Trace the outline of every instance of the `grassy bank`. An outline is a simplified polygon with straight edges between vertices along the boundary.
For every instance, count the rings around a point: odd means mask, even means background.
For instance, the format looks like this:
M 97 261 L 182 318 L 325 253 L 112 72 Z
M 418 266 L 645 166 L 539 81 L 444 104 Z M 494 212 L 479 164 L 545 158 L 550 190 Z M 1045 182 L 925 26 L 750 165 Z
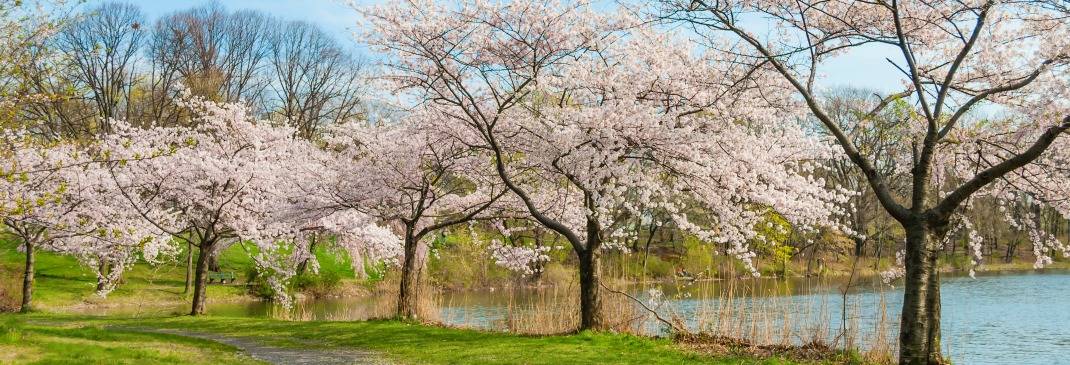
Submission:
M 176 260 L 155 266 L 144 263 L 137 263 L 123 275 L 122 283 L 104 299 L 95 294 L 97 279 L 90 269 L 71 256 L 42 251 L 37 253 L 34 295 L 34 307 L 39 310 L 63 312 L 97 306 L 176 306 L 191 302 L 191 294 L 184 292 L 186 270 L 184 252 L 179 253 Z M 228 302 L 256 300 L 258 295 L 270 295 L 270 290 L 247 285 L 251 280 L 256 285 L 254 262 L 240 245 L 233 245 L 222 252 L 218 260 L 221 270 L 235 273 L 238 279 L 236 284 L 212 284 L 207 287 L 208 302 Z M 354 274 L 347 257 L 340 257 L 324 247 L 320 247 L 316 253 L 319 258 L 320 269 L 317 275 L 306 274 L 295 280 L 301 287 L 295 289 L 315 294 L 340 292 L 352 294 L 353 290 L 338 290 L 344 286 L 359 286 L 354 279 Z M 25 257 L 14 242 L 0 239 L 0 309 L 16 307 L 21 297 L 21 281 L 23 274 Z
M 277 347 L 334 349 L 345 348 L 376 351 L 391 361 L 404 364 L 659 364 L 796 364 L 781 358 L 758 359 L 732 356 L 714 357 L 685 350 L 668 339 L 655 339 L 608 333 L 585 333 L 557 336 L 527 336 L 437 327 L 389 321 L 345 322 L 295 322 L 261 319 L 216 317 L 197 318 L 185 317 L 142 319 L 76 317 L 38 314 L 28 315 L 0 315 L 3 337 L 2 348 L 7 354 L 0 362 L 35 363 L 129 363 L 238 364 L 254 362 L 230 346 L 180 336 L 144 333 L 134 329 L 165 329 L 217 334 L 251 339 Z
M 124 274 L 122 283 L 104 299 L 95 294 L 97 279 L 91 270 L 80 263 L 74 257 L 39 251 L 36 258 L 34 301 L 35 309 L 56 310 L 86 305 L 156 305 L 177 304 L 187 302 L 190 295 L 184 293 L 185 267 L 177 263 L 169 263 L 156 266 L 138 264 Z M 8 278 L 3 285 L 4 291 L 13 293 L 9 296 L 18 299 L 23 271 L 24 254 L 15 249 L 15 244 L 4 240 L 0 245 L 0 271 Z M 209 301 L 228 301 L 249 299 L 245 287 L 229 285 L 211 285 L 207 288 Z M 224 252 L 220 262 L 223 270 L 241 273 L 251 264 L 247 256 L 232 248 Z

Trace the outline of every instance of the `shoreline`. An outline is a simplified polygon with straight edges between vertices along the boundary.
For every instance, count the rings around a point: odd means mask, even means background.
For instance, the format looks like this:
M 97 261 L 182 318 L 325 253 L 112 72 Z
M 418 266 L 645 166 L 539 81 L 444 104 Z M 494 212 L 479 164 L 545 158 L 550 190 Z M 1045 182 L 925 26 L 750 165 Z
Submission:
M 36 309 L 44 313 L 73 314 L 83 315 L 95 310 L 116 310 L 136 308 L 144 308 L 149 311 L 171 308 L 181 308 L 190 302 L 185 300 L 148 300 L 140 302 L 125 301 L 131 297 L 123 297 L 115 301 L 97 298 L 70 305 L 58 306 L 41 306 Z M 778 280 L 819 280 L 826 279 L 831 281 L 842 280 L 850 277 L 850 273 L 829 272 L 832 274 L 808 276 L 792 276 L 784 277 L 764 275 L 760 277 L 743 276 L 734 278 L 708 278 L 692 280 L 676 279 L 625 280 L 620 278 L 605 278 L 604 280 L 615 285 L 635 286 L 646 285 L 663 285 L 682 283 L 689 285 L 718 283 L 735 281 L 740 282 L 750 282 Z M 1070 270 L 1070 262 L 1058 262 L 1041 269 L 1032 268 L 1025 263 L 998 264 L 991 266 L 983 266 L 977 269 L 976 275 L 983 276 L 1025 273 L 1036 273 L 1040 274 Z M 362 299 L 382 295 L 391 295 L 391 291 L 369 290 L 353 290 L 352 288 L 363 287 L 363 283 L 352 281 L 342 285 L 351 290 L 339 290 L 344 294 L 321 297 L 300 293 L 294 293 L 295 303 L 309 304 L 321 301 Z M 537 283 L 532 284 L 497 286 L 487 286 L 472 288 L 441 288 L 439 294 L 484 293 L 516 289 L 538 291 L 551 290 L 569 286 L 550 283 Z M 229 295 L 219 299 L 208 298 L 208 304 L 247 304 L 272 302 L 271 300 L 246 293 L 235 295 Z M 947 277 L 968 277 L 968 271 L 949 266 L 945 266 L 940 269 L 941 274 L 952 274 Z M 854 285 L 879 280 L 879 276 L 871 271 L 856 275 Z

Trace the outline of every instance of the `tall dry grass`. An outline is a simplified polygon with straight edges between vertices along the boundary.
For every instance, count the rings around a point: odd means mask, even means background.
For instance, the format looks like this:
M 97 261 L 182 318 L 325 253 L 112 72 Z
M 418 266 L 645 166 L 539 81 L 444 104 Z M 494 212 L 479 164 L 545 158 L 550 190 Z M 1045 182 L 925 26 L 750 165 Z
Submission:
M 645 336 L 681 335 L 725 341 L 735 347 L 751 347 L 758 354 L 804 348 L 817 348 L 842 354 L 851 353 L 869 363 L 891 363 L 897 350 L 893 329 L 898 319 L 889 314 L 884 293 L 879 291 L 878 309 L 868 308 L 853 295 L 843 296 L 829 290 L 829 283 L 809 282 L 802 284 L 770 279 L 727 279 L 683 286 L 675 293 L 666 293 L 661 301 L 650 303 L 644 288 L 622 281 L 606 280 L 611 283 L 603 292 L 602 310 L 608 330 Z M 536 289 L 515 283 L 491 292 L 448 292 L 425 286 L 420 306 L 421 320 L 450 326 L 503 331 L 523 334 L 544 335 L 574 332 L 579 324 L 579 287 L 573 283 Z M 319 313 L 315 307 L 298 305 L 296 310 L 276 312 L 277 317 L 300 321 L 319 320 L 363 320 L 395 317 L 397 290 L 384 285 L 375 291 L 373 300 L 326 314 Z
M 863 310 L 863 304 L 853 299 L 841 304 L 837 295 L 783 295 L 793 290 L 778 280 L 763 281 L 764 285 L 757 285 L 746 280 L 726 280 L 715 285 L 699 285 L 688 296 L 703 299 L 669 298 L 656 305 L 644 302 L 647 298 L 641 294 L 626 294 L 640 292 L 635 287 L 603 290 L 603 313 L 610 330 L 644 336 L 675 335 L 699 335 L 709 338 L 731 339 L 733 343 L 757 347 L 791 348 L 813 346 L 857 354 L 868 363 L 891 363 L 897 350 L 896 343 L 889 331 L 898 320 L 889 315 L 885 295 L 879 292 L 879 307 L 875 310 Z M 502 320 L 491 328 L 522 334 L 556 334 L 572 332 L 579 325 L 578 289 L 569 287 L 540 290 L 533 300 L 515 300 L 516 291 L 509 291 L 510 298 Z M 476 318 L 464 318 L 469 312 L 461 311 L 453 318 L 444 318 L 445 322 L 467 327 L 487 327 Z M 815 285 L 807 288 L 793 289 L 799 294 L 817 293 L 820 289 Z M 835 323 L 832 319 L 847 318 L 841 323 Z M 681 303 L 689 304 L 691 308 L 680 308 Z M 455 303 L 441 303 L 450 307 Z
M 11 278 L 11 280 L 0 280 L 0 312 L 13 312 L 19 310 L 21 305 L 23 274 L 21 270 L 4 268 L 0 267 L 0 276 L 7 278 Z

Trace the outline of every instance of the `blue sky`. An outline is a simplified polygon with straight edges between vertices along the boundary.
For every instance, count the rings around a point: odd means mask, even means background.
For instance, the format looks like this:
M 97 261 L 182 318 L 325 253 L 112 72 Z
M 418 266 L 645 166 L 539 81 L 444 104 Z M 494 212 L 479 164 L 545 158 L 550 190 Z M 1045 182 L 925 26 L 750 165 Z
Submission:
M 357 30 L 358 15 L 346 0 L 220 0 L 219 3 L 229 10 L 246 9 L 256 9 L 286 20 L 302 20 L 317 24 L 344 43 L 352 47 L 357 53 L 366 58 L 374 58 L 354 39 L 353 32 Z M 899 91 L 901 88 L 898 74 L 885 59 L 899 60 L 894 49 L 870 47 L 866 49 L 856 50 L 827 63 L 820 72 L 829 76 L 818 83 L 825 87 L 849 86 L 879 90 L 885 92 Z M 211 0 L 136 0 L 130 2 L 141 7 L 150 21 L 172 12 L 202 5 L 208 4 Z M 355 5 L 362 6 L 382 2 L 382 0 L 355 0 Z M 88 6 L 92 6 L 95 2 L 89 2 Z
M 258 10 L 286 20 L 301 20 L 317 24 L 325 30 L 347 44 L 357 46 L 351 32 L 356 29 L 357 17 L 356 11 L 344 1 L 339 0 L 220 0 L 219 3 L 229 10 L 248 9 Z M 128 2 L 140 6 L 150 22 L 160 17 L 173 12 L 208 4 L 211 0 L 135 0 Z M 354 1 L 358 5 L 366 5 L 375 1 Z

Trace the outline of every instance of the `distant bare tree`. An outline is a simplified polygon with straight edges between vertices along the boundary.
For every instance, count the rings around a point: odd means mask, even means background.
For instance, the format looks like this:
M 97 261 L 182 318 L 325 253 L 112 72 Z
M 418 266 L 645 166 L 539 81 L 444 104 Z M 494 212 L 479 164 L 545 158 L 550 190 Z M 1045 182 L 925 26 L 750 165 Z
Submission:
M 42 48 L 30 52 L 29 61 L 22 66 L 21 81 L 27 93 L 45 96 L 23 104 L 19 109 L 18 120 L 41 138 L 52 140 L 90 135 L 94 133 L 93 122 L 96 118 L 91 107 L 85 103 L 84 98 L 77 94 L 72 81 L 61 72 L 57 71 L 58 55 L 50 48 Z
M 318 133 L 321 126 L 361 115 L 359 77 L 361 65 L 332 38 L 314 25 L 304 22 L 289 22 L 271 34 L 269 62 L 273 79 L 269 87 L 270 94 L 266 99 L 267 112 L 274 118 L 283 120 L 297 128 L 301 138 L 311 138 Z
M 173 57 L 174 50 L 171 38 L 158 35 L 165 24 L 157 22 L 152 35 L 147 42 L 148 69 L 141 86 L 145 89 L 143 97 L 138 100 L 138 113 L 142 120 L 152 121 L 166 125 L 176 125 L 182 116 L 182 110 L 174 101 L 175 93 L 182 81 L 179 71 L 178 57 Z
M 95 107 L 97 119 L 96 129 L 105 133 L 110 131 L 111 118 L 130 120 L 129 97 L 137 77 L 135 69 L 142 46 L 145 33 L 141 28 L 145 18 L 140 9 L 134 5 L 119 3 L 104 3 L 88 12 L 70 25 L 57 38 L 57 49 L 64 53 L 71 85 Z
M 896 175 L 898 164 L 893 151 L 909 144 L 909 137 L 904 129 L 901 116 L 896 104 L 903 103 L 907 94 L 897 94 L 882 98 L 877 93 L 860 89 L 845 88 L 833 90 L 823 97 L 823 103 L 828 111 L 829 117 L 839 125 L 863 154 L 874 161 L 874 166 L 886 177 L 895 195 L 900 196 L 907 194 L 906 179 L 901 175 Z M 862 257 L 867 241 L 878 231 L 885 231 L 883 227 L 877 227 L 875 223 L 889 221 L 887 214 L 881 210 L 876 196 L 868 187 L 866 176 L 856 169 L 849 159 L 841 158 L 831 162 L 830 177 L 837 185 L 857 193 L 848 201 L 850 214 L 845 216 L 845 225 L 855 231 L 853 254 Z M 815 120 L 814 133 L 824 136 L 831 141 L 834 137 Z
M 260 72 L 268 52 L 267 35 L 273 23 L 272 19 L 259 12 L 249 11 L 226 12 L 217 2 L 206 6 L 174 13 L 157 20 L 153 36 L 151 55 L 161 74 L 159 78 L 173 85 L 179 83 L 191 89 L 195 94 L 222 101 L 233 102 L 241 101 L 257 106 L 267 81 Z M 173 71 L 178 77 L 165 75 Z

